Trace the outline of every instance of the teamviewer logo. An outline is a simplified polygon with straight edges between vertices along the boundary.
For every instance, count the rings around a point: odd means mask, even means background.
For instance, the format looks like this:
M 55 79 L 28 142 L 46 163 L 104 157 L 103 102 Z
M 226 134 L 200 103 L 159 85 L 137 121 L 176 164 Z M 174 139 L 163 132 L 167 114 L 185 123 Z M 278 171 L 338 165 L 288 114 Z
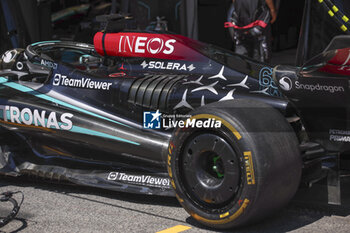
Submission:
M 61 74 L 55 74 L 54 78 L 53 79 L 53 84 L 54 86 L 58 86 L 60 82 L 61 78 Z
M 155 111 L 157 112 L 144 112 L 143 117 L 143 127 L 146 129 L 160 129 L 161 127 L 161 123 L 160 116 L 163 114 L 159 113 L 159 110 Z

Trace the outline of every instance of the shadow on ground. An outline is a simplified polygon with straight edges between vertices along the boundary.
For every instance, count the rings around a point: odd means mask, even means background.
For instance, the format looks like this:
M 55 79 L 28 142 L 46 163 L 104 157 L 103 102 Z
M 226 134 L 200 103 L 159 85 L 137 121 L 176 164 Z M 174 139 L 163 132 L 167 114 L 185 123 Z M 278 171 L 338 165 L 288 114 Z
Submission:
M 316 184 L 312 189 L 300 188 L 292 202 L 284 209 L 260 222 L 244 227 L 235 230 L 235 232 L 285 232 L 295 230 L 315 222 L 324 217 L 333 215 L 346 216 L 350 215 L 350 193 L 348 189 L 342 189 L 342 201 L 346 204 L 342 207 L 336 206 L 331 206 L 327 204 L 326 187 L 321 184 Z M 158 214 L 129 208 L 102 201 L 95 200 L 80 196 L 79 194 L 99 195 L 106 198 L 119 200 L 127 202 L 142 204 L 148 204 L 180 208 L 180 206 L 175 198 L 169 197 L 150 196 L 146 195 L 125 193 L 80 186 L 75 186 L 64 183 L 48 183 L 43 180 L 32 181 L 25 177 L 18 178 L 6 177 L 0 177 L 0 190 L 5 192 L 7 186 L 15 185 L 21 187 L 32 187 L 39 189 L 62 194 L 72 197 L 102 204 L 131 211 L 154 216 L 163 219 L 172 220 L 189 224 L 195 227 L 205 230 L 212 230 L 197 223 L 193 218 L 189 217 L 183 220 L 175 219 L 170 216 L 163 216 Z M 14 220 L 22 222 L 15 232 L 18 232 L 26 228 L 27 225 L 26 218 L 22 218 Z M 342 187 L 349 187 L 349 179 L 343 181 L 345 185 Z M 5 212 L 0 208 L 0 217 Z

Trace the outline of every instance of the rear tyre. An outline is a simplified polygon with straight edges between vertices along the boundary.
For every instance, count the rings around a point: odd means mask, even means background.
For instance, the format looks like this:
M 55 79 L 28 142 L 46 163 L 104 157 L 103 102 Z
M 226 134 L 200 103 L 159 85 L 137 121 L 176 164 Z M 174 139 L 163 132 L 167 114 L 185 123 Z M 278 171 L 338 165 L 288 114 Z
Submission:
M 296 135 L 286 120 L 279 112 L 268 105 L 250 100 L 236 100 L 215 103 L 199 108 L 191 113 L 193 119 L 204 122 L 208 119 L 214 119 L 221 122 L 221 128 L 202 129 L 191 127 L 175 130 L 170 141 L 167 160 L 169 176 L 179 202 L 194 219 L 207 226 L 222 229 L 226 229 L 254 222 L 268 215 L 286 205 L 296 192 L 300 181 L 302 164 Z

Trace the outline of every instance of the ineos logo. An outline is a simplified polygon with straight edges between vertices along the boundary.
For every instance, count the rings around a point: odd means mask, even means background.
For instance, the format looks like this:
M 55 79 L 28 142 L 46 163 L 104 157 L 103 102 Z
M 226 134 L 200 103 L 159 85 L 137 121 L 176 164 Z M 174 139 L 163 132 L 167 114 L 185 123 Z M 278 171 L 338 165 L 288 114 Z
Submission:
M 161 38 L 155 37 L 151 38 L 144 36 L 143 37 L 139 36 L 121 36 L 119 40 L 118 51 L 118 52 L 123 53 L 130 53 L 143 54 L 147 53 L 152 54 L 152 55 L 161 53 L 166 54 L 171 54 L 173 53 L 175 49 L 174 45 L 177 41 L 174 39 L 165 40 Z
M 152 54 L 157 54 L 163 49 L 164 45 L 164 41 L 159 38 L 154 38 L 150 40 L 149 40 L 147 44 L 147 51 L 151 53 Z M 157 45 L 158 42 L 158 48 L 156 49 L 152 49 L 152 44 L 155 45 Z
M 285 90 L 286 91 L 290 91 L 292 88 L 292 83 L 291 79 L 285 76 L 286 77 L 282 77 L 279 81 L 279 82 L 281 89 Z

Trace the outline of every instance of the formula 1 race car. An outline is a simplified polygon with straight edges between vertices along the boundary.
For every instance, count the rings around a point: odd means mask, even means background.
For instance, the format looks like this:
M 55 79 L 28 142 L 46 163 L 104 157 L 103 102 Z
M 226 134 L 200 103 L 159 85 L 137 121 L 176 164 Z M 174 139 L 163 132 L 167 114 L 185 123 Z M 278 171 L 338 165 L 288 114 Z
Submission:
M 135 193 L 176 196 L 180 203 L 193 218 L 205 225 L 221 229 L 226 229 L 254 222 L 283 207 L 293 197 L 301 182 L 302 168 L 303 172 L 302 182 L 312 183 L 324 177 L 321 167 L 324 161 L 345 164 L 350 146 L 348 79 L 350 37 L 335 38 L 324 53 L 310 61 L 303 67 L 269 66 L 232 53 L 223 49 L 170 33 L 160 33 L 106 30 L 95 34 L 94 45 L 74 42 L 54 41 L 39 42 L 30 45 L 25 49 L 14 49 L 4 53 L 0 62 L 0 173 L 13 176 L 27 175 L 68 181 L 77 184 Z

